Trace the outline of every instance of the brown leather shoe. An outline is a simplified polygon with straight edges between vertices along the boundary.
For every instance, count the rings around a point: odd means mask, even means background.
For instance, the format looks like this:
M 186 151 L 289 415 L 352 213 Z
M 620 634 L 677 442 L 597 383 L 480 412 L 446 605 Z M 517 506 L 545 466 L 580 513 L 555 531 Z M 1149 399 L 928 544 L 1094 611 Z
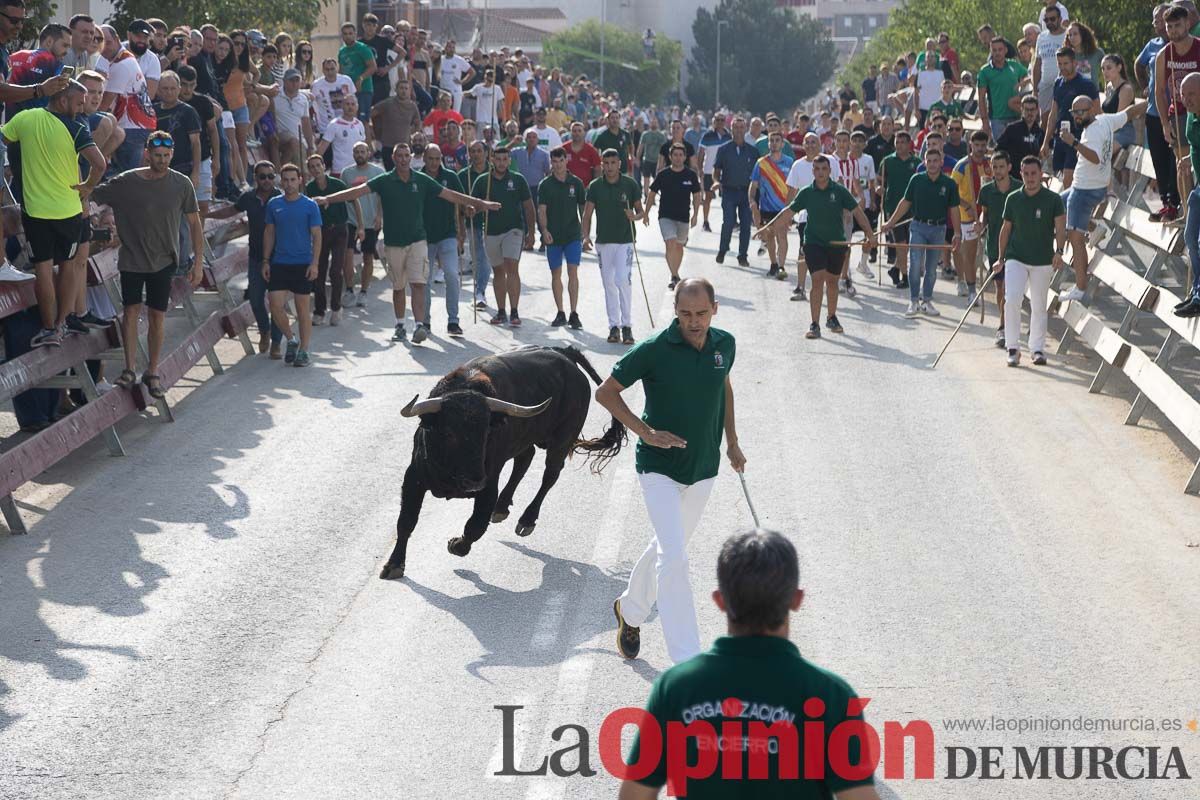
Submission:
M 281 342 L 270 342 L 269 358 L 272 360 L 281 360 L 283 357 Z

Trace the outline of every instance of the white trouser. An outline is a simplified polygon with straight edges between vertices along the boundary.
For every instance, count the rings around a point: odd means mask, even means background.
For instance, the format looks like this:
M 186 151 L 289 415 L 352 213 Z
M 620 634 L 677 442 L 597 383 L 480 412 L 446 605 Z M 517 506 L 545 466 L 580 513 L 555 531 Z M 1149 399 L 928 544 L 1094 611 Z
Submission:
M 697 525 L 716 478 L 706 479 L 690 485 L 681 484 L 659 473 L 640 473 L 638 476 L 655 536 L 634 567 L 626 590 L 620 598 L 620 610 L 628 625 L 639 627 L 644 623 L 656 601 L 669 655 L 677 664 L 701 652 L 698 627 L 689 578 L 686 546 Z
M 462 87 L 458 84 L 453 84 L 449 87 L 442 87 L 446 90 L 449 91 L 452 97 L 452 109 L 456 112 L 460 112 L 464 94 Z
M 1033 266 L 1011 259 L 1006 259 L 1004 276 L 1005 290 L 1005 342 L 1007 348 L 1019 350 L 1022 306 L 1022 301 L 1028 283 L 1031 308 L 1029 347 L 1031 352 L 1044 352 L 1046 339 L 1048 315 L 1048 292 L 1053 269 L 1051 265 Z
M 632 287 L 631 283 L 633 262 L 633 245 L 629 243 L 623 244 L 597 244 L 596 248 L 604 290 L 609 327 L 631 327 Z

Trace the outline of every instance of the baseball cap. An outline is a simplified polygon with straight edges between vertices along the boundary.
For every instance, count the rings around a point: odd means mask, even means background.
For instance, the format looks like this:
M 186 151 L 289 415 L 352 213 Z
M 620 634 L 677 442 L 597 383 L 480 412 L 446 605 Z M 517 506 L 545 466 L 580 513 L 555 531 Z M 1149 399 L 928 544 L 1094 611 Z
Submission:
M 127 33 L 133 33 L 149 35 L 153 34 L 153 28 L 143 19 L 134 19 L 129 25 L 127 29 Z
M 284 76 L 284 81 L 289 80 L 294 78 L 298 79 L 302 77 L 301 73 L 298 69 L 290 68 L 285 71 Z
M 260 46 L 267 44 L 267 37 L 260 31 L 256 29 L 251 29 L 246 32 L 246 36 L 249 41 Z

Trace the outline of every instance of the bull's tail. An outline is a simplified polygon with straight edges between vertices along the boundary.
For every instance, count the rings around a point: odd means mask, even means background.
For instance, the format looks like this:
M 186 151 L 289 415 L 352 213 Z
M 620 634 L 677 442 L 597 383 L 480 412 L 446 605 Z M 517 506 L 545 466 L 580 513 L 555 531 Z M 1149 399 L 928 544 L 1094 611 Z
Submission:
M 614 417 L 602 436 L 598 438 L 576 440 L 572 452 L 586 455 L 591 473 L 599 474 L 610 461 L 618 455 L 628 438 L 627 431 L 624 425 Z M 602 379 L 580 350 L 570 345 L 553 348 L 570 359 L 586 373 L 596 385 L 601 385 Z

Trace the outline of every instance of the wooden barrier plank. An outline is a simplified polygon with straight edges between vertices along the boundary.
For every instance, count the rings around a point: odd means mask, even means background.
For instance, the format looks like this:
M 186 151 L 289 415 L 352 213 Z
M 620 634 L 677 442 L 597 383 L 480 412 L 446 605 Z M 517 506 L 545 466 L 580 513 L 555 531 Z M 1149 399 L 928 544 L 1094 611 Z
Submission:
M 115 332 L 111 326 L 107 329 L 90 331 L 87 335 L 66 336 L 61 347 L 36 348 L 18 357 L 0 364 L 0 401 L 7 400 L 86 360 L 95 358 L 116 344 Z
M 223 323 L 224 315 L 221 311 L 214 311 L 173 351 L 160 361 L 159 368 L 160 381 L 165 388 L 169 388 L 179 381 L 224 335 Z
M 1123 202 L 1107 203 L 1102 218 L 1114 229 L 1119 228 L 1125 236 L 1129 236 L 1148 246 L 1165 251 L 1172 255 L 1180 255 L 1183 251 L 1182 228 L 1164 225 L 1149 220 L 1149 212 Z
M 253 312 L 248 301 L 244 301 L 230 313 L 221 316 L 222 331 L 230 338 L 237 338 L 240 333 L 248 330 L 257 324 Z
M 0 318 L 8 317 L 36 304 L 36 298 L 34 286 L 35 280 L 28 280 L 17 282 L 0 282 Z

